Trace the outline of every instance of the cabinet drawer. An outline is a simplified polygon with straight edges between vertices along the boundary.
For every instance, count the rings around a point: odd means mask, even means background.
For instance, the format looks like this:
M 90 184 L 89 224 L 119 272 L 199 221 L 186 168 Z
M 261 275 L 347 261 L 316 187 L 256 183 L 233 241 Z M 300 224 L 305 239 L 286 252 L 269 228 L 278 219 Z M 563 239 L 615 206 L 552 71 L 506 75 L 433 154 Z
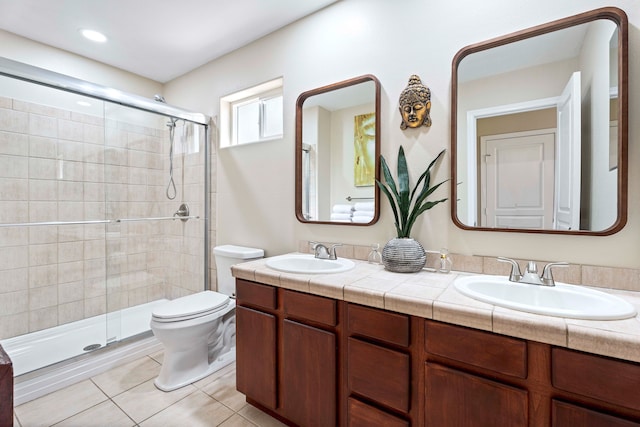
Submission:
M 333 326 L 337 325 L 337 302 L 331 299 L 287 290 L 283 290 L 283 304 L 285 316 L 302 320 L 307 320 Z
M 528 391 L 436 364 L 427 362 L 425 373 L 425 426 L 521 427 L 526 427 L 535 423 L 529 424 Z M 562 427 L 576 426 L 570 423 Z
M 640 365 L 634 363 L 597 356 L 560 348 L 552 348 L 552 384 L 556 388 L 594 398 L 636 410 L 640 410 L 640 399 L 638 399 L 638 393 L 640 389 Z
M 347 309 L 348 325 L 348 330 L 350 334 L 359 335 L 366 337 L 401 346 L 408 347 L 410 342 L 410 327 L 409 316 L 351 304 L 349 304 Z
M 240 279 L 236 279 L 236 293 L 239 304 L 244 304 L 256 306 L 268 309 L 276 309 L 277 305 L 276 288 L 269 286 L 247 281 Z
M 552 427 L 574 426 L 591 427 L 640 427 L 640 424 L 613 416 L 588 409 L 578 406 L 559 401 L 553 399 L 552 404 Z
M 410 425 L 408 421 L 397 417 L 371 406 L 361 402 L 358 400 L 350 397 L 348 400 L 348 427 L 369 427 L 374 426 L 397 427 L 409 427 Z
M 410 359 L 409 355 L 365 342 L 354 338 L 348 338 L 347 360 L 348 380 L 349 391 L 363 396 L 394 409 L 407 413 L 409 409 L 410 399 Z
M 425 331 L 425 344 L 427 352 L 493 371 L 498 373 L 521 378 L 527 378 L 527 346 L 526 341 L 485 332 L 431 321 L 427 321 Z

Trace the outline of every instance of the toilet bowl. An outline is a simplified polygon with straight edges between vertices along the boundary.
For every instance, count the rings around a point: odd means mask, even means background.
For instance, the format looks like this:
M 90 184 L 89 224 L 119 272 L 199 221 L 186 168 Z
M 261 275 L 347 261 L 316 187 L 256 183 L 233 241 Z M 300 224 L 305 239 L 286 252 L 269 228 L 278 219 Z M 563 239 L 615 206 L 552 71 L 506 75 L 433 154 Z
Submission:
M 164 346 L 164 356 L 160 372 L 154 383 L 159 390 L 171 391 L 199 380 L 235 361 L 235 300 L 231 298 L 235 289 L 235 280 L 231 275 L 231 265 L 263 257 L 264 252 L 258 249 L 227 245 L 214 248 L 218 270 L 218 289 L 222 292 L 205 291 L 179 298 L 160 305 L 153 310 L 150 325 L 155 336 Z

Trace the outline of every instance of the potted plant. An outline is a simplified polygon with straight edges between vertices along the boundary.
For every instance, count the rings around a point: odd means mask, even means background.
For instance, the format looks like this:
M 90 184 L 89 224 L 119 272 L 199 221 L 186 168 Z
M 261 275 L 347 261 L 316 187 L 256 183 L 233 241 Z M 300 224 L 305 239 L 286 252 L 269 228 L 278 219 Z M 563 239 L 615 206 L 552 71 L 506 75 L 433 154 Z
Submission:
M 446 150 L 442 150 L 429 165 L 419 178 L 415 186 L 411 189 L 408 169 L 404 150 L 401 145 L 398 152 L 397 173 L 397 185 L 383 156 L 380 156 L 381 167 L 385 183 L 375 180 L 378 186 L 388 199 L 394 215 L 397 237 L 387 242 L 382 253 L 382 259 L 385 269 L 396 272 L 418 272 L 424 267 L 426 260 L 426 252 L 420 243 L 410 237 L 411 230 L 417 218 L 422 214 L 436 205 L 447 200 L 447 198 L 434 201 L 427 200 L 429 196 L 447 180 L 431 186 L 431 169 L 444 154 Z

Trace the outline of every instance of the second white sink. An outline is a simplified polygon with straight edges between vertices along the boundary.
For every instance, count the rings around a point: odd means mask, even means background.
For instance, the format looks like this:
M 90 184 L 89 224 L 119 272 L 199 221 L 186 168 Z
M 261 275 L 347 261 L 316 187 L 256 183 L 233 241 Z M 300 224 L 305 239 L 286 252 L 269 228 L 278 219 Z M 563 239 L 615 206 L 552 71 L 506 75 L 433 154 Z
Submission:
M 467 296 L 484 302 L 516 310 L 546 315 L 589 320 L 616 320 L 634 317 L 637 313 L 635 307 L 628 302 L 616 296 L 580 286 L 565 284 L 556 282 L 556 286 L 551 287 L 510 282 L 507 277 L 478 275 L 480 276 L 463 276 L 455 280 L 454 285 L 457 290 Z
M 355 266 L 354 262 L 348 259 L 343 258 L 339 258 L 335 260 L 323 259 L 319 259 L 309 254 L 286 254 L 268 259 L 266 263 L 267 267 L 280 271 L 292 273 L 315 274 L 321 274 L 338 273 L 350 270 Z

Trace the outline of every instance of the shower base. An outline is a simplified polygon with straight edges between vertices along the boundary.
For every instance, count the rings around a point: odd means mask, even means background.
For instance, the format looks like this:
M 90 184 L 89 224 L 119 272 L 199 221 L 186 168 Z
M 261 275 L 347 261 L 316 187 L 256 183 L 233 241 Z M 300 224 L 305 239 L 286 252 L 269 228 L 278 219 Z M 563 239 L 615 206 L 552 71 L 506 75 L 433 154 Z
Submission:
M 109 343 L 116 342 L 149 331 L 150 327 L 151 314 L 154 307 L 169 300 L 162 299 L 148 303 L 121 310 L 121 311 L 97 316 L 35 332 L 0 341 L 0 343 L 12 360 L 15 377 L 104 347 Z

